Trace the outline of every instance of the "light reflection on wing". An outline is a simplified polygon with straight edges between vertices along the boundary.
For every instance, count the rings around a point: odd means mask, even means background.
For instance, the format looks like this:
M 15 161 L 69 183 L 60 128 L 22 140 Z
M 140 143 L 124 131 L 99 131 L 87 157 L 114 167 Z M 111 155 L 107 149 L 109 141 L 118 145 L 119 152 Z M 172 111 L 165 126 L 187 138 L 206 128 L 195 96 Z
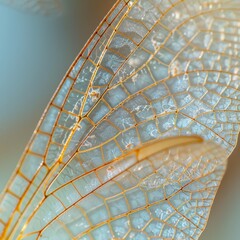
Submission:
M 24 233 L 30 216 L 40 214 L 38 206 L 44 203 L 44 199 L 49 196 L 56 204 L 55 213 L 61 213 L 65 208 L 51 196 L 57 192 L 71 190 L 71 182 L 79 181 L 80 177 L 87 175 L 128 152 L 161 138 L 183 135 L 198 135 L 222 145 L 230 154 L 236 143 L 239 127 L 239 51 L 240 47 L 239 24 L 240 7 L 237 1 L 195 1 L 193 5 L 191 0 L 167 1 L 149 0 L 129 1 L 118 1 L 71 67 L 45 112 L 22 158 L 19 168 L 13 176 L 0 203 L 0 232 L 12 239 L 16 239 L 20 232 Z M 90 174 L 89 181 L 93 181 L 97 187 L 100 183 Z M 80 182 L 79 187 L 86 183 Z

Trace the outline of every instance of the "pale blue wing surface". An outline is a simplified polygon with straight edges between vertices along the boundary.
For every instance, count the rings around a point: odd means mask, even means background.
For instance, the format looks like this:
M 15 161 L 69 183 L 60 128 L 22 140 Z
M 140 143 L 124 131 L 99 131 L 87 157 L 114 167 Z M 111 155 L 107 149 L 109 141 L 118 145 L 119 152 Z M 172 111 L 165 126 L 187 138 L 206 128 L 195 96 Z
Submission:
M 106 45 L 108 34 L 103 32 L 113 33 L 115 27 L 118 22 L 117 18 L 123 15 L 128 8 L 125 2 L 119 1 L 113 8 L 90 39 L 88 43 L 76 59 L 65 76 L 45 111 L 24 153 L 17 169 L 1 197 L 0 204 L 0 236 L 11 238 L 16 238 L 23 227 L 26 221 L 36 206 L 43 200 L 46 187 L 44 182 L 56 175 L 59 167 L 60 170 L 66 164 L 61 164 L 62 154 L 67 146 L 67 142 L 71 139 L 73 134 L 81 128 L 81 136 L 86 135 L 91 125 L 86 121 L 79 124 L 80 120 L 80 115 L 73 113 L 78 109 L 78 105 L 81 100 L 80 96 L 74 94 L 73 85 L 78 87 L 80 77 L 89 84 L 91 80 L 91 76 L 92 66 L 86 58 L 93 51 L 96 55 L 96 59 L 99 59 L 99 54 Z M 18 221 L 21 215 L 22 221 Z M 12 236 L 8 236 L 11 232 Z M 86 96 L 89 94 L 86 91 Z M 84 84 L 79 85 L 86 86 Z
M 119 239 L 134 239 L 138 240 L 157 239 L 198 239 L 205 227 L 213 201 L 226 167 L 227 152 L 222 148 L 211 142 L 200 142 L 190 138 L 188 142 L 182 142 L 182 139 L 175 138 L 170 140 L 170 146 L 162 150 L 155 149 L 154 153 L 141 158 L 136 151 L 113 163 L 94 171 L 70 183 L 64 191 L 57 191 L 46 200 L 32 219 L 27 225 L 23 239 L 35 239 L 38 235 L 38 239 L 50 239 L 54 240 L 77 239 L 85 240 L 92 239 L 102 240 Z M 158 144 L 164 147 L 164 140 Z M 59 214 L 64 207 L 64 213 Z
M 35 215 L 46 198 L 53 199 L 52 194 L 68 187 L 72 181 L 76 181 L 93 170 L 105 165 L 129 151 L 154 140 L 171 136 L 196 134 L 222 145 L 230 153 L 235 146 L 239 128 L 239 15 L 240 9 L 237 1 L 195 1 L 193 5 L 191 0 L 179 1 L 138 0 L 140 1 L 119 1 L 105 19 L 68 72 L 46 111 L 23 157 L 20 165 L 8 186 L 0 204 L 0 229 L 7 237 L 15 229 L 11 237 L 25 231 L 24 225 Z M 56 214 L 64 213 L 65 209 L 60 203 L 56 210 Z M 50 215 L 48 221 L 55 217 Z M 79 200 L 76 194 L 74 201 Z

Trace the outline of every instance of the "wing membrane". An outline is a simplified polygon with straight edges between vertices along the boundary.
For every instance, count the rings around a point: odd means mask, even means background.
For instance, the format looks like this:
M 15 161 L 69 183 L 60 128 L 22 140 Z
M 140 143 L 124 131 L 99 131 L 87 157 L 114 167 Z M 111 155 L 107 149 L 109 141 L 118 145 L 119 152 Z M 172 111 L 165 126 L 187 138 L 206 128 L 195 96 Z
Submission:
M 87 174 L 135 149 L 158 139 L 172 136 L 196 134 L 222 145 L 230 154 L 236 143 L 239 127 L 239 48 L 240 38 L 238 32 L 240 7 L 237 1 L 197 1 L 192 4 L 189 0 L 177 1 L 140 0 L 138 1 L 118 1 L 74 62 L 58 89 L 45 112 L 22 158 L 20 165 L 8 186 L 0 202 L 0 230 L 6 237 L 14 230 L 11 236 L 16 236 L 25 229 L 24 224 L 50 194 L 70 184 L 83 174 Z
M 122 16 L 127 9 L 125 2 L 119 1 L 113 8 L 98 28 L 72 65 L 57 90 L 44 113 L 42 118 L 23 155 L 18 168 L 9 183 L 9 184 L 1 198 L 0 209 L 1 214 L 0 219 L 0 229 L 1 233 L 4 237 L 9 235 L 20 216 L 25 219 L 34 209 L 44 197 L 39 189 L 41 186 L 45 188 L 44 180 L 53 179 L 65 164 L 61 163 L 63 158 L 62 154 L 68 145 L 69 139 L 73 139 L 73 144 L 69 146 L 74 149 L 79 143 L 74 142 L 74 137 L 78 137 L 78 141 L 88 133 L 91 126 L 86 119 L 80 122 L 80 116 L 73 113 L 81 99 L 77 98 L 72 92 L 73 84 L 78 85 L 77 77 L 83 76 L 88 85 L 92 81 L 88 73 L 92 71 L 88 66 L 88 62 L 86 58 L 93 50 L 95 46 L 97 52 L 104 48 L 106 44 L 107 34 L 101 37 L 105 31 L 114 32 L 115 25 L 119 22 L 115 19 L 121 14 Z M 26 185 L 19 185 L 23 192 L 17 195 L 11 190 L 17 185 L 22 184 L 17 181 L 18 177 L 26 181 Z M 16 234 L 16 237 L 24 225 L 24 221 L 18 221 L 19 226 Z M 102 49 L 100 49 L 96 46 L 101 41 Z M 96 52 L 96 58 L 100 57 Z
M 122 159 L 110 164 L 102 169 L 90 172 L 91 178 L 85 176 L 71 182 L 60 194 L 59 190 L 49 195 L 29 222 L 21 237 L 24 239 L 35 235 L 40 239 L 147 239 L 151 238 L 186 239 L 197 239 L 205 227 L 213 200 L 225 170 L 227 155 L 226 151 L 218 145 L 208 142 L 203 142 L 198 138 L 183 138 L 179 137 L 164 140 L 133 152 Z

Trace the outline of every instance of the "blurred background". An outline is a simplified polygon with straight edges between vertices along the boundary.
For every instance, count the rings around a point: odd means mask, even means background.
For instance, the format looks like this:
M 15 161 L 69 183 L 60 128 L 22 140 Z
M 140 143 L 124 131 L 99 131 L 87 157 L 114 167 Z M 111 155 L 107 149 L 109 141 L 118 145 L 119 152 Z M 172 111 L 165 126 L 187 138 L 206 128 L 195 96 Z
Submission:
M 7 181 L 14 169 L 30 137 L 46 106 L 62 78 L 77 55 L 87 40 L 98 25 L 101 20 L 115 2 L 114 0 L 66 0 L 62 2 L 62 12 L 58 14 L 43 16 L 39 14 L 28 13 L 14 9 L 4 5 L 0 5 L 0 191 L 2 191 Z M 239 234 L 240 210 L 240 155 L 238 146 L 229 160 L 228 168 L 218 193 L 212 210 L 207 228 L 201 237 L 202 240 L 236 240 L 240 239 Z

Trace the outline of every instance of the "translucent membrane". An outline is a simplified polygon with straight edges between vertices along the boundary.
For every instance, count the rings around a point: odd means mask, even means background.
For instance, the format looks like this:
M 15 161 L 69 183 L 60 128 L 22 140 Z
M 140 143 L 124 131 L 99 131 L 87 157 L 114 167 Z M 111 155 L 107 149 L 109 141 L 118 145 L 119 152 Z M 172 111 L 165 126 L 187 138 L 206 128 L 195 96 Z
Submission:
M 187 0 L 150 0 L 128 1 L 117 1 L 117 2 L 85 46 L 70 68 L 45 111 L 24 153 L 17 169 L 2 195 L 0 202 L 0 232 L 3 239 L 109 239 L 113 238 L 140 239 L 147 239 L 152 236 L 181 239 L 197 239 L 204 229 L 212 202 L 224 172 L 227 155 L 231 153 L 236 144 L 239 131 L 239 90 L 240 8 L 238 0 L 191 1 Z M 188 136 L 198 135 L 205 140 L 198 143 L 184 142 L 183 146 L 176 146 Z M 148 196 L 153 189 L 159 191 L 155 197 Z M 171 142 L 174 136 L 176 142 Z M 163 151 L 163 145 L 168 150 Z

